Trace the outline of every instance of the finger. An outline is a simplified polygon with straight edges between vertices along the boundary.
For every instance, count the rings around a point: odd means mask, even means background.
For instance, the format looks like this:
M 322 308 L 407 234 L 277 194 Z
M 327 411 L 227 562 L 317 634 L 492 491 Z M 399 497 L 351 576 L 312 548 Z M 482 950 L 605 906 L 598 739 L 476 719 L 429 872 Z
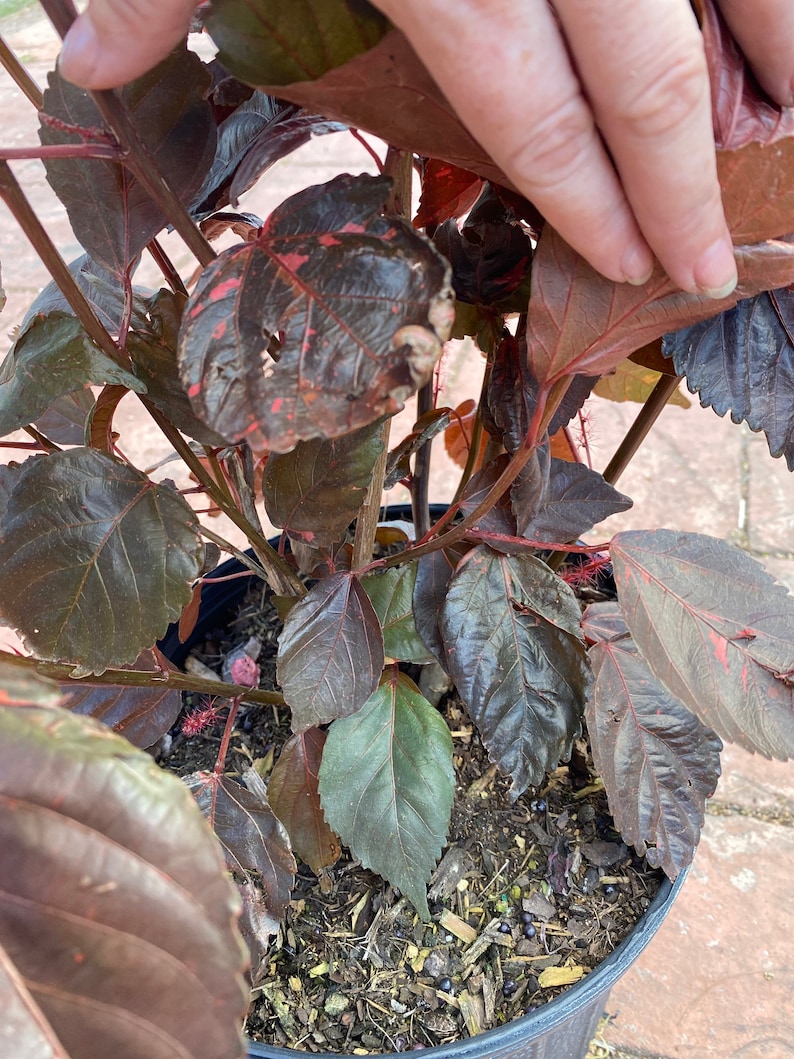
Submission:
M 85 88 L 94 90 L 116 87 L 136 78 L 161 61 L 186 35 L 195 6 L 195 0 L 91 0 L 88 8 L 73 24 L 66 36 L 58 64 L 59 70 L 63 77 Z
M 464 123 L 519 190 L 531 200 L 563 237 L 601 272 L 616 281 L 644 282 L 653 267 L 653 257 L 637 226 L 614 169 L 606 153 L 553 16 L 545 0 L 524 0 L 520 5 L 504 0 L 421 0 L 378 0 L 378 6 L 404 31 Z
M 719 6 L 733 34 L 751 65 L 758 81 L 764 89 L 775 101 L 784 106 L 794 106 L 794 4 L 789 0 L 756 0 L 751 5 L 744 0 L 719 0 Z
M 716 168 L 708 75 L 702 38 L 688 0 L 587 0 L 558 0 L 555 4 L 601 131 L 609 147 L 640 228 L 672 280 L 686 290 L 723 298 L 734 288 L 737 277 L 732 245 L 724 216 Z

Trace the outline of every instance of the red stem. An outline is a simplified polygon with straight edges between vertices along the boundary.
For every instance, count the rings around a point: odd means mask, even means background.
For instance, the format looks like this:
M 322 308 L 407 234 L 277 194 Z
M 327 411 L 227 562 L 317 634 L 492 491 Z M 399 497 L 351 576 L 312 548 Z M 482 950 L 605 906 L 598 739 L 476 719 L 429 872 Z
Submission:
M 64 158 L 107 159 L 118 162 L 125 161 L 126 153 L 119 147 L 106 144 L 82 143 L 84 144 L 72 144 L 50 145 L 35 147 L 9 148 L 0 148 L 0 159 L 7 160 L 21 160 L 36 159 L 40 160 Z
M 241 701 L 239 696 L 231 700 L 229 711 L 225 724 L 223 733 L 211 780 L 212 788 L 209 818 L 210 825 L 214 831 L 215 823 L 215 812 L 218 786 L 224 770 L 226 757 L 228 752 L 234 724 Z

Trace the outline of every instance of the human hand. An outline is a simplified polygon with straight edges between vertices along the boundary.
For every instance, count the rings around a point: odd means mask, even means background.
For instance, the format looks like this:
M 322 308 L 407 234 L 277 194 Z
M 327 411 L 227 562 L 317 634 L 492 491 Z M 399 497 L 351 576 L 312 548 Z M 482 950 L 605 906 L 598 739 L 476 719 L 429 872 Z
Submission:
M 554 10 L 543 0 L 376 0 L 376 4 L 407 36 L 467 126 L 513 182 L 573 246 L 599 271 L 616 281 L 642 282 L 649 275 L 655 254 L 676 285 L 716 297 L 726 296 L 736 283 L 736 270 L 717 180 L 707 70 L 701 37 L 688 0 L 556 0 Z M 88 88 L 112 87 L 138 75 L 163 58 L 186 33 L 195 0 L 93 0 L 70 32 L 59 65 L 64 76 Z M 794 102 L 794 6 L 787 0 L 719 0 L 724 14 L 766 90 L 784 106 Z

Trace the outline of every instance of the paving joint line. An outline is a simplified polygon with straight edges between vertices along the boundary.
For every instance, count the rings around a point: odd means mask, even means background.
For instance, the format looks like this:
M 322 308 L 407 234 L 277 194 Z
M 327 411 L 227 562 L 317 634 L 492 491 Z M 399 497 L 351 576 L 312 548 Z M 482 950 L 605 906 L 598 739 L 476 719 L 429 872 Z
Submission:
M 713 816 L 740 816 L 789 828 L 794 827 L 794 810 L 785 805 L 769 807 L 749 807 L 735 803 L 712 799 L 706 803 L 706 814 Z

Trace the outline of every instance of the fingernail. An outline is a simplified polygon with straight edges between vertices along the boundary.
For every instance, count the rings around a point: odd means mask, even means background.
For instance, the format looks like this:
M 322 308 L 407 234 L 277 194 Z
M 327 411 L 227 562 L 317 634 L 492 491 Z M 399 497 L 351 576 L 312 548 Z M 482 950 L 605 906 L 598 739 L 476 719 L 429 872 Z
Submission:
M 645 243 L 635 243 L 625 252 L 621 264 L 621 270 L 626 282 L 632 285 L 641 286 L 649 280 L 653 272 L 654 266 L 654 260 L 650 250 Z
M 699 293 L 716 300 L 725 298 L 731 294 L 737 285 L 738 277 L 732 243 L 724 238 L 717 241 L 701 255 L 694 268 L 694 281 Z
M 81 83 L 88 80 L 95 69 L 99 58 L 99 40 L 93 25 L 89 19 L 82 17 L 76 20 L 67 33 L 58 60 L 58 69 L 65 79 Z

